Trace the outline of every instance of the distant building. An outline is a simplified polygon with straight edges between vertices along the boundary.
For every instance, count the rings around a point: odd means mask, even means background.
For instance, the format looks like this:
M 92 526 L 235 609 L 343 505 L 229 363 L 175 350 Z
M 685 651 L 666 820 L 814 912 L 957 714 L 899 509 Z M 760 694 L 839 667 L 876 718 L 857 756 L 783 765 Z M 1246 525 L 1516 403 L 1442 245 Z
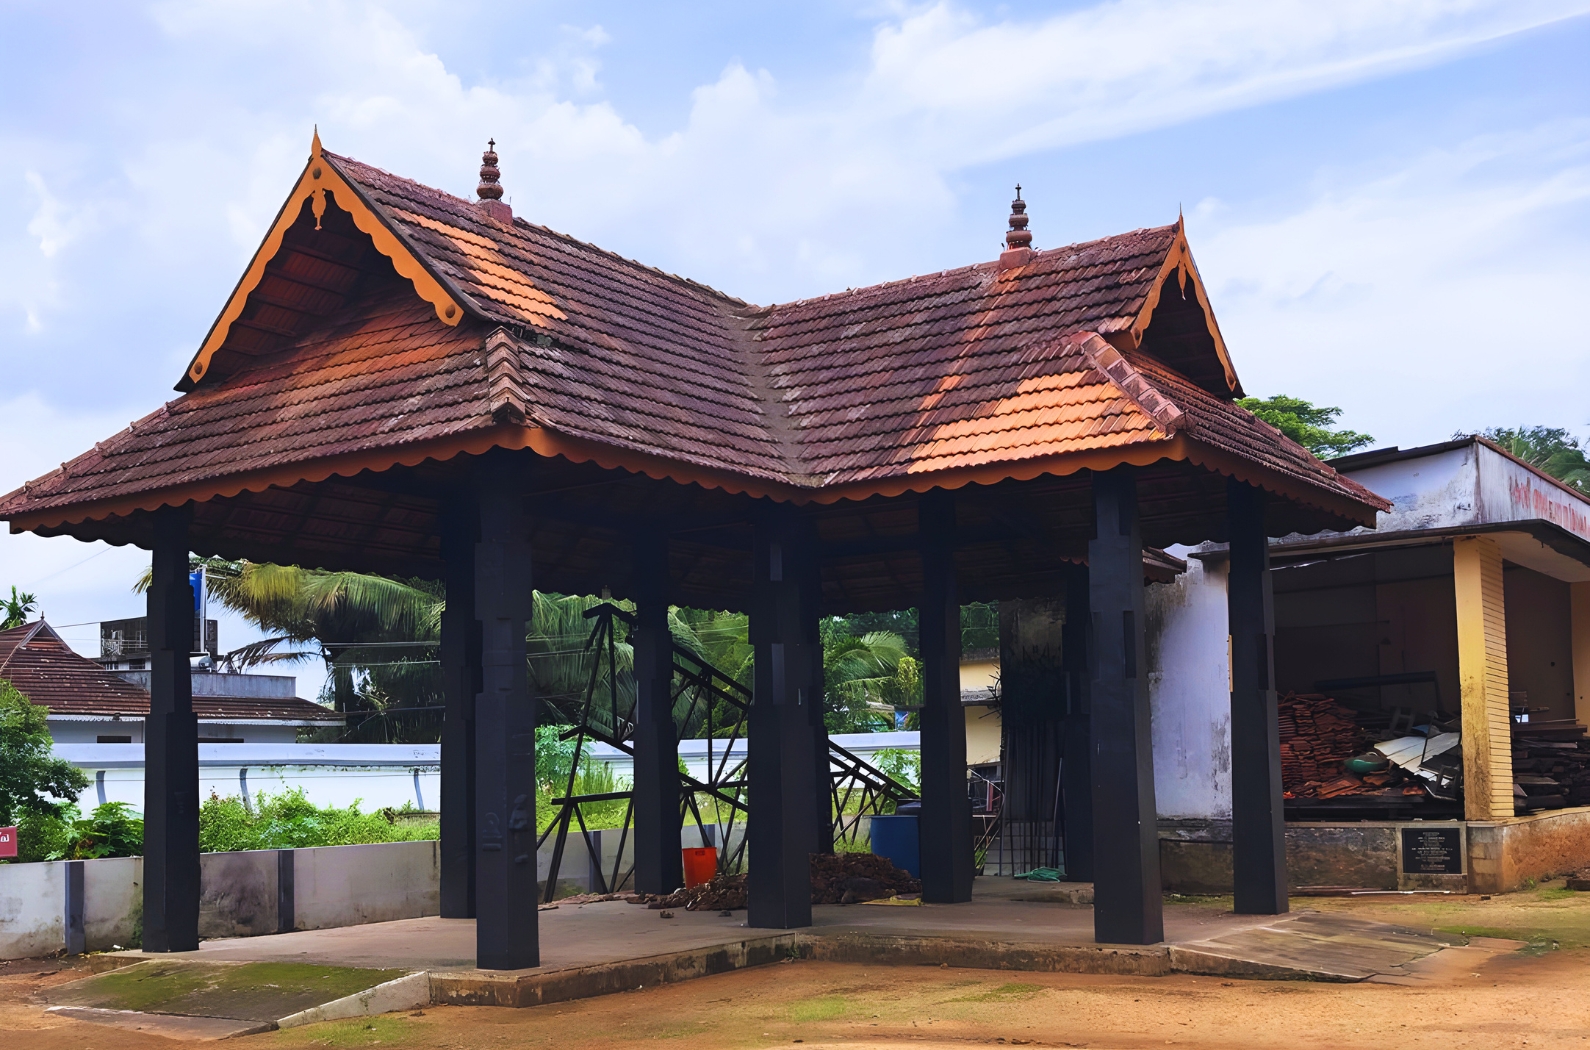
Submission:
M 97 660 L 106 670 L 146 670 L 149 666 L 149 649 L 146 617 L 139 617 L 104 621 L 100 622 L 100 654 Z M 219 662 L 220 656 L 217 619 L 204 619 L 203 639 L 199 638 L 198 619 L 196 615 L 195 619 L 194 656 L 208 655 L 212 666 Z
M 149 705 L 149 670 L 112 671 L 72 650 L 49 625 L 42 620 L 0 632 L 0 675 L 34 703 L 49 708 L 48 725 L 56 744 L 142 744 Z M 295 696 L 295 679 L 289 676 L 235 674 L 196 670 L 192 674 L 193 707 L 198 719 L 201 743 L 296 743 L 301 730 L 344 725 L 344 715 Z

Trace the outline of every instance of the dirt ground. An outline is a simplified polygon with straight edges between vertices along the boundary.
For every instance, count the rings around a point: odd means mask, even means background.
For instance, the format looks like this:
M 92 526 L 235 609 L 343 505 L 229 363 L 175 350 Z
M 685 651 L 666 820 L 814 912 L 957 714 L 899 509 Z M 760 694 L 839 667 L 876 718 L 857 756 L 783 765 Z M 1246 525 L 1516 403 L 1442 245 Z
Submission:
M 1466 928 L 1474 934 L 1532 941 L 1529 949 L 1447 967 L 1439 977 L 1418 987 L 1237 981 L 1197 977 L 1135 978 L 795 962 L 595 999 L 530 1009 L 438 1007 L 406 1014 L 310 1026 L 235 1040 L 239 1050 L 371 1046 L 457 1050 L 518 1047 L 607 1048 L 672 1045 L 698 1050 L 780 1046 L 872 1048 L 995 1045 L 1227 1048 L 1234 1044 L 1304 1050 L 1390 1045 L 1402 1050 L 1558 1046 L 1590 1049 L 1590 896 L 1548 888 L 1492 900 L 1309 900 L 1294 904 L 1427 928 Z M 173 1040 L 45 1015 L 29 997 L 41 987 L 80 976 L 57 962 L 0 965 L 0 1030 L 7 1034 L 2 1050 L 171 1050 Z

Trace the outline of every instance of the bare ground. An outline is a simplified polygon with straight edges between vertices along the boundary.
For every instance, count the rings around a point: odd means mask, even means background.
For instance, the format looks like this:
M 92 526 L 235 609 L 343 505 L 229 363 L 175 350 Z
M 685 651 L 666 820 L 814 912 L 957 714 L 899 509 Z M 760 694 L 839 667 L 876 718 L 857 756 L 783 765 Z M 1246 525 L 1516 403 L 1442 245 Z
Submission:
M 1550 889 L 1489 900 L 1298 901 L 1305 905 L 1424 927 L 1472 927 L 1472 933 L 1532 940 L 1532 948 L 1502 955 L 1447 953 L 1449 961 L 1420 986 L 1235 981 L 1198 977 L 1136 978 L 796 962 L 596 999 L 524 1010 L 444 1007 L 242 1038 L 237 1050 L 315 1047 L 491 1048 L 679 1046 L 699 1050 L 776 1046 L 887 1048 L 998 1045 L 1219 1048 L 1256 1046 L 1303 1050 L 1393 1046 L 1400 1050 L 1492 1050 L 1497 1047 L 1590 1047 L 1590 893 L 1569 897 Z M 170 1050 L 175 1040 L 45 1015 L 29 998 L 45 985 L 81 976 L 54 962 L 0 968 L 0 1050 Z

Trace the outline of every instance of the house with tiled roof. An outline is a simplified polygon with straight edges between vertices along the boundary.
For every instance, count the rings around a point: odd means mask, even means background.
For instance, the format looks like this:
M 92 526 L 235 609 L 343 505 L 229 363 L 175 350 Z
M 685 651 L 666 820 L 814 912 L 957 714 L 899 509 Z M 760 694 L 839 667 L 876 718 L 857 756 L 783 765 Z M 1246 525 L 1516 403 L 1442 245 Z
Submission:
M 33 703 L 48 708 L 47 725 L 57 744 L 143 744 L 150 705 L 149 671 L 112 672 L 74 651 L 43 619 L 0 632 L 0 675 Z M 293 695 L 293 677 L 202 672 L 193 674 L 193 709 L 198 719 L 199 739 L 211 743 L 294 743 L 301 731 L 343 725 L 343 715 Z

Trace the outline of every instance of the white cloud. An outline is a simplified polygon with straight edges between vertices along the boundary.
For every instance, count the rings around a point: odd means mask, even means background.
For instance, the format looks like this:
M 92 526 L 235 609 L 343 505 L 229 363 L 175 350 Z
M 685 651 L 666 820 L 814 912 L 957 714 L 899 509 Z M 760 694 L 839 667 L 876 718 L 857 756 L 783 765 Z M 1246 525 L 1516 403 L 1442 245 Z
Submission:
M 1446 439 L 1453 431 L 1501 425 L 1548 424 L 1583 430 L 1590 422 L 1581 392 L 1590 378 L 1590 339 L 1572 319 L 1590 281 L 1590 263 L 1568 217 L 1590 200 L 1590 121 L 1577 120 L 1475 139 L 1415 158 L 1394 172 L 1346 172 L 1318 188 L 1312 200 L 1293 214 L 1261 218 L 1230 207 L 1198 212 L 1188 231 L 1218 314 L 1250 394 L 1288 393 L 1348 408 L 1344 422 L 1404 446 Z
M 598 52 L 609 42 L 603 27 L 550 26 L 528 36 L 535 51 L 526 78 L 466 84 L 410 27 L 379 5 L 355 2 L 216 5 L 173 1 L 155 7 L 161 27 L 192 60 L 192 78 L 271 60 L 254 97 L 173 93 L 170 104 L 219 110 L 226 119 L 149 120 L 145 159 L 184 157 L 183 170 L 210 172 L 240 251 L 251 250 L 302 156 L 305 126 L 316 120 L 329 147 L 467 195 L 473 186 L 473 158 L 489 133 L 500 143 L 506 187 L 520 215 L 661 262 L 763 302 L 918 269 L 939 229 L 919 217 L 952 213 L 956 203 L 946 180 L 972 164 L 1135 132 L 1399 70 L 1589 9 L 1587 0 L 1342 0 L 1338 2 L 1118 0 L 1043 18 L 989 20 L 951 2 L 888 11 L 877 25 L 865 67 L 794 97 L 780 91 L 777 73 L 732 62 L 694 92 L 688 119 L 674 132 L 648 138 L 600 96 Z M 175 171 L 162 169 L 160 183 L 145 190 L 169 198 L 152 213 L 166 217 L 193 200 Z M 890 207 L 875 206 L 884 186 Z M 181 219 L 166 228 L 191 233 Z
M 1583 0 L 1421 2 L 1282 0 L 1207 0 L 1201 4 L 1163 0 L 1115 0 L 1043 19 L 986 23 L 946 1 L 881 26 L 874 41 L 872 69 L 862 97 L 874 120 L 905 120 L 935 133 L 923 140 L 942 164 L 973 163 L 1037 149 L 1119 136 L 1359 80 L 1447 57 L 1463 49 L 1585 11 Z
M 465 79 L 409 20 L 376 3 L 342 0 L 217 4 L 172 0 L 152 7 L 156 49 L 117 72 L 124 94 L 49 140 L 0 140 L 0 324 L 37 335 L 92 322 L 122 342 L 82 353 L 115 355 L 121 387 L 95 396 L 150 405 L 191 352 L 303 163 L 310 126 L 318 122 L 327 147 L 467 196 L 485 137 L 495 135 L 517 214 L 766 303 L 970 261 L 956 237 L 961 181 L 971 166 L 1168 125 L 1435 62 L 1589 8 L 1590 0 L 1204 0 L 1112 0 L 1041 17 L 986 16 L 954 2 L 883 7 L 857 65 L 819 81 L 731 60 L 695 87 L 678 128 L 648 136 L 603 94 L 601 57 L 612 44 L 607 27 L 539 24 L 531 11 L 501 30 L 524 39 L 526 56 L 507 76 Z M 1513 142 L 1474 143 L 1391 176 L 1370 171 L 1320 189 L 1310 209 L 1280 220 L 1211 199 L 1194 210 L 1195 248 L 1218 284 L 1216 304 L 1250 384 L 1289 380 L 1286 353 L 1308 362 L 1346 326 L 1396 332 L 1410 371 L 1429 374 L 1418 349 L 1455 316 L 1454 288 L 1470 300 L 1567 292 L 1583 271 L 1557 239 L 1550 262 L 1534 247 L 1499 258 L 1493 248 L 1577 197 L 1583 163 L 1531 144 L 1532 160 L 1551 176 L 1503 170 Z M 47 400 L 84 391 L 82 362 L 64 363 Z M 1536 318 L 1518 322 L 1553 349 L 1563 343 Z M 404 8 L 445 18 L 443 4 Z

